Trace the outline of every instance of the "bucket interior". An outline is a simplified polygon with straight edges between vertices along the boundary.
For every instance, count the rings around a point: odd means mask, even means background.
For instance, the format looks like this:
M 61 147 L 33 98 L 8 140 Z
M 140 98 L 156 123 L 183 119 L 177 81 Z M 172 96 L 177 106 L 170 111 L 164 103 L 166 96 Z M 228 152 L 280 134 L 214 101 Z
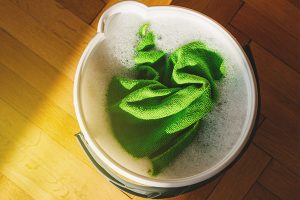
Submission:
M 128 10 L 111 16 L 105 23 L 104 36 L 97 35 L 95 47 L 87 56 L 81 70 L 79 87 L 80 93 L 78 101 L 82 109 L 82 117 L 89 135 L 107 156 L 111 160 L 117 165 L 133 173 L 143 177 L 161 181 L 168 180 L 177 180 L 202 174 L 228 160 L 234 153 L 240 149 L 249 132 L 249 127 L 253 120 L 255 93 L 253 89 L 253 78 L 245 57 L 236 43 L 223 29 L 205 17 L 174 11 L 159 9 L 150 9 L 145 13 L 135 12 Z M 106 98 L 107 88 L 113 76 L 121 74 L 133 65 L 134 46 L 138 39 L 136 33 L 139 27 L 146 22 L 150 22 L 150 28 L 157 37 L 157 46 L 163 50 L 170 53 L 182 45 L 197 40 L 204 42 L 211 48 L 219 52 L 224 57 L 227 70 L 225 78 L 219 84 L 220 97 L 217 107 L 203 119 L 198 135 L 190 145 L 181 153 L 177 159 L 158 176 L 152 177 L 147 173 L 152 164 L 148 158 L 136 159 L 126 152 L 114 137 L 110 126 L 109 117 L 106 111 Z

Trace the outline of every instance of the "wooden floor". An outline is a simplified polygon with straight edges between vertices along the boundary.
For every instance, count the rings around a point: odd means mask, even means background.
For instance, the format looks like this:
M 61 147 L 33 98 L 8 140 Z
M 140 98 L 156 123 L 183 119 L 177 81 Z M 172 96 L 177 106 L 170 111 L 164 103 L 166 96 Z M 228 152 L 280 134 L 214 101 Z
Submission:
M 36 200 L 52 199 L 124 200 L 132 198 L 136 200 L 141 199 L 121 192 L 99 175 L 80 148 L 74 137 L 79 130 L 75 117 L 72 101 L 72 85 L 77 63 L 85 46 L 95 33 L 96 25 L 101 12 L 117 0 L 0 0 L 0 200 L 38 199 Z M 253 53 L 258 72 L 262 99 L 261 121 L 251 145 L 240 160 L 231 168 L 215 180 L 193 192 L 172 199 L 187 200 L 263 199 L 300 199 L 300 130 L 299 126 L 300 122 L 300 51 L 299 47 L 300 27 L 299 0 L 293 0 L 181 0 L 143 0 L 147 5 L 175 5 L 188 7 L 206 14 L 222 24 L 243 44 L 249 44 Z

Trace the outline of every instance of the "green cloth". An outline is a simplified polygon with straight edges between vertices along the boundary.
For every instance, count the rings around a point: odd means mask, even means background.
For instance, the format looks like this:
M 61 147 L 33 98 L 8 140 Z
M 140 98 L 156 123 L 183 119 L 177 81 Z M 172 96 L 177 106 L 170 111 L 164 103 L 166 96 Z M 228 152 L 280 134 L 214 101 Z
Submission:
M 133 69 L 136 75 L 134 79 L 126 77 L 113 77 L 108 89 L 107 99 L 112 129 L 116 138 L 126 151 L 133 156 L 138 158 L 147 157 L 152 161 L 152 169 L 148 170 L 151 175 L 157 175 L 176 158 L 191 141 L 198 132 L 201 119 L 207 115 L 213 108 L 217 100 L 216 80 L 222 79 L 224 73 L 223 58 L 217 53 L 209 49 L 202 43 L 197 41 L 182 46 L 169 55 L 155 47 L 155 35 L 148 30 L 149 24 L 145 24 L 140 28 L 138 33 L 140 40 L 136 46 L 135 65 Z

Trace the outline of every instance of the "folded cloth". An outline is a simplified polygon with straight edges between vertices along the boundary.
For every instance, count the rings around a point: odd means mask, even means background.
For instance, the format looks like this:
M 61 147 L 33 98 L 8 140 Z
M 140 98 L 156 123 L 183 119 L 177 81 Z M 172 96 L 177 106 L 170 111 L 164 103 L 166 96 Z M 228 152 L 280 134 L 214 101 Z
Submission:
M 173 161 L 193 139 L 198 132 L 201 119 L 211 111 L 215 104 L 218 96 L 216 86 L 216 80 L 220 80 L 224 75 L 224 65 L 222 57 L 202 43 L 198 41 L 192 42 L 182 46 L 169 55 L 155 47 L 155 35 L 149 30 L 149 24 L 145 24 L 139 29 L 138 33 L 140 40 L 136 46 L 135 65 L 132 69 L 135 73 L 135 78 L 121 77 L 113 77 L 108 89 L 107 98 L 107 106 L 114 135 L 121 145 L 128 153 L 137 158 L 148 157 L 152 163 L 152 169 L 148 170 L 151 175 L 157 175 Z

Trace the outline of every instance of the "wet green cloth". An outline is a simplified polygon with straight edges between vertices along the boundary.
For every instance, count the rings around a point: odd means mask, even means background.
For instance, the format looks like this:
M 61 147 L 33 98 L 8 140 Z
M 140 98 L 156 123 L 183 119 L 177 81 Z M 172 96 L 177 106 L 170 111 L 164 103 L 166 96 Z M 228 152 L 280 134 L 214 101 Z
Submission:
M 222 79 L 224 70 L 223 59 L 219 54 L 211 50 L 202 43 L 198 41 L 187 44 L 179 48 L 169 55 L 155 47 L 155 35 L 149 31 L 148 24 L 144 24 L 140 29 L 138 33 L 140 40 L 136 47 L 135 64 L 133 70 L 136 74 L 135 78 L 121 77 L 114 77 L 112 80 L 108 89 L 107 99 L 112 129 L 116 138 L 126 151 L 136 158 L 147 157 L 152 161 L 152 167 L 149 171 L 150 174 L 157 175 L 176 158 L 191 141 L 198 132 L 201 119 L 209 112 L 211 111 L 217 100 L 216 80 Z

